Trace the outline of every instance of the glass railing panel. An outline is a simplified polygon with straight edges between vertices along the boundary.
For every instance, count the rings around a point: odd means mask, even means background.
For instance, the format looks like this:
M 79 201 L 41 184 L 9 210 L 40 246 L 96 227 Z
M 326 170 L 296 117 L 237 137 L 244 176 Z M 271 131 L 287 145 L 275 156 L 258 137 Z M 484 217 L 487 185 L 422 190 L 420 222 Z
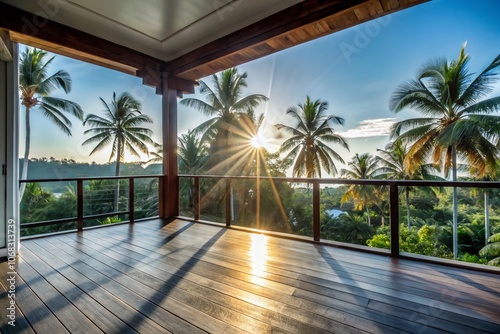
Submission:
M 128 202 L 129 196 L 129 179 L 95 179 L 93 180 L 87 180 L 83 181 L 83 216 L 105 215 L 109 215 L 109 217 L 98 218 L 85 220 L 84 226 L 87 227 L 102 225 L 107 225 L 127 221 L 129 217 L 121 215 L 112 215 L 116 213 L 130 210 Z
M 134 181 L 134 211 L 135 219 L 139 219 L 157 217 L 159 213 L 159 177 L 152 177 L 150 178 L 136 178 Z
M 190 177 L 180 177 L 179 180 L 179 212 L 181 216 L 189 218 L 194 219 L 194 196 L 195 192 L 194 185 L 194 179 Z
M 225 207 L 226 195 L 226 179 L 208 178 L 201 177 L 200 180 L 200 219 L 203 220 L 219 223 L 225 223 L 226 219 L 226 211 Z
M 324 185 L 320 192 L 320 207 L 321 239 L 364 246 L 386 249 L 390 249 L 390 232 L 388 186 L 383 186 L 364 183 L 365 184 L 345 185 Z
M 76 181 L 58 181 L 54 182 L 27 182 L 20 206 L 20 212 L 21 236 L 25 236 L 71 230 L 76 228 L 76 224 L 72 222 L 55 223 L 47 226 L 42 226 L 26 228 L 26 224 L 46 221 L 76 218 L 77 214 L 77 200 Z

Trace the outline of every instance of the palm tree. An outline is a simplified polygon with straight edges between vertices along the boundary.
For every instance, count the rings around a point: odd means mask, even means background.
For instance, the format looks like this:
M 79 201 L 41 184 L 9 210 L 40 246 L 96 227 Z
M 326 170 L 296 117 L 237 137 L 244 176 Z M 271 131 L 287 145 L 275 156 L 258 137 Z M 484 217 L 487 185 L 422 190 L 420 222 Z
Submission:
M 158 163 L 162 163 L 163 161 L 163 146 L 160 144 L 155 142 L 154 144 L 153 142 L 153 146 L 155 150 L 156 151 L 150 151 L 149 153 L 150 159 L 144 163 L 145 165 L 149 164 Z
M 100 98 L 105 108 L 103 117 L 93 114 L 87 115 L 83 124 L 91 126 L 91 129 L 86 130 L 83 134 L 89 134 L 92 136 L 85 140 L 82 145 L 96 144 L 89 156 L 111 144 L 111 152 L 109 161 L 116 157 L 115 176 L 120 176 L 120 163 L 124 159 L 125 149 L 134 156 L 139 158 L 140 156 L 137 149 L 144 154 L 148 154 L 149 150 L 146 144 L 154 145 L 154 141 L 150 137 L 152 130 L 140 126 L 145 123 L 152 123 L 152 119 L 140 112 L 141 104 L 128 93 L 124 92 L 118 98 L 114 92 L 111 104 L 106 103 L 102 98 Z M 119 182 L 117 182 L 117 187 L 115 195 L 115 210 L 118 211 L 119 188 Z
M 260 104 L 258 103 L 269 100 L 266 96 L 259 94 L 254 94 L 243 97 L 243 88 L 247 87 L 247 73 L 239 74 L 236 68 L 232 68 L 222 72 L 218 75 L 213 75 L 212 80 L 214 88 L 210 88 L 203 80 L 199 81 L 200 89 L 200 93 L 205 95 L 207 102 L 196 98 L 190 98 L 184 99 L 179 103 L 185 106 L 194 108 L 206 115 L 214 117 L 203 123 L 193 130 L 197 133 L 203 133 L 202 142 L 211 142 L 211 156 L 212 164 L 219 169 L 218 163 L 225 161 L 229 154 L 231 139 L 235 124 L 242 113 L 252 110 Z
M 409 150 L 408 145 L 400 141 L 396 141 L 387 144 L 384 150 L 380 149 L 376 149 L 382 154 L 377 157 L 380 167 L 375 170 L 374 174 L 379 178 L 402 180 L 443 180 L 434 173 L 438 171 L 435 165 L 431 164 L 423 164 L 416 169 L 410 169 L 404 162 Z M 409 231 L 411 227 L 410 214 L 410 203 L 409 198 L 411 187 L 407 186 L 399 188 L 404 189 L 405 193 L 407 217 L 407 225 Z
M 394 124 L 392 136 L 412 144 L 404 163 L 411 169 L 415 169 L 429 158 L 435 163 L 443 164 L 445 177 L 448 177 L 451 168 L 453 181 L 457 181 L 457 157 L 476 167 L 478 176 L 484 175 L 490 166 L 494 165 L 498 156 L 497 144 L 500 132 L 500 117 L 492 114 L 500 108 L 500 96 L 483 100 L 492 90 L 492 85 L 500 77 L 493 72 L 500 64 L 500 54 L 474 79 L 467 67 L 469 57 L 465 52 L 465 43 L 457 60 L 448 62 L 444 59 L 438 59 L 425 64 L 418 73 L 416 79 L 403 84 L 396 89 L 391 98 L 390 109 L 396 113 L 410 106 L 426 117 L 409 119 Z M 453 250 L 454 258 L 458 256 L 457 235 L 458 216 L 457 203 L 457 188 L 453 187 Z
M 376 187 L 372 185 L 360 184 L 362 185 L 352 184 L 347 190 L 341 200 L 341 202 L 347 202 L 351 197 L 354 201 L 355 208 L 358 210 L 366 209 L 368 227 L 371 223 L 369 207 L 372 203 L 378 204 L 379 200 Z M 375 157 L 370 154 L 366 153 L 361 155 L 356 154 L 348 164 L 349 169 L 341 169 L 341 176 L 350 179 L 373 179 L 378 166 L 376 157 Z
M 209 156 L 208 153 L 207 148 L 196 135 L 194 131 L 188 130 L 187 134 L 182 134 L 179 140 L 178 150 L 179 160 L 179 172 L 187 174 L 196 174 L 204 165 Z
M 321 177 L 323 168 L 328 174 L 336 175 L 337 171 L 334 160 L 344 163 L 342 157 L 329 146 L 325 143 L 331 143 L 338 144 L 348 150 L 348 145 L 343 137 L 335 133 L 330 123 L 343 125 L 344 119 L 340 117 L 332 115 L 325 115 L 328 107 L 328 102 L 319 100 L 313 101 L 307 96 L 305 103 L 289 109 L 285 112 L 295 120 L 295 124 L 291 126 L 280 124 L 275 125 L 279 129 L 283 129 L 293 135 L 281 145 L 280 152 L 289 152 L 285 159 L 294 160 L 293 174 L 296 178 L 304 175 L 308 178 Z
M 367 225 L 363 214 L 359 214 L 351 212 L 339 214 L 338 217 L 330 219 L 329 221 L 322 225 L 322 232 L 326 238 L 331 238 L 338 241 L 356 244 L 365 245 L 367 240 L 373 237 L 374 231 L 371 226 Z
M 61 89 L 67 94 L 71 91 L 72 83 L 69 73 L 62 69 L 51 75 L 48 74 L 48 68 L 56 56 L 45 61 L 48 52 L 37 49 L 28 48 L 21 54 L 19 68 L 19 84 L 21 104 L 25 107 L 25 120 L 26 134 L 25 147 L 21 179 L 27 179 L 30 148 L 31 134 L 30 112 L 33 108 L 38 107 L 44 116 L 50 120 L 66 134 L 71 137 L 71 128 L 72 124 L 70 119 L 66 117 L 65 113 L 72 115 L 81 120 L 83 119 L 83 112 L 79 104 L 63 99 L 50 96 L 57 89 Z M 22 199 L 26 185 L 26 183 L 22 183 L 20 187 L 20 198 Z
M 496 266 L 500 266 L 500 233 L 499 233 L 491 235 L 488 240 L 489 244 L 488 244 L 480 250 L 479 254 L 484 257 L 494 258 L 488 262 L 489 265 Z

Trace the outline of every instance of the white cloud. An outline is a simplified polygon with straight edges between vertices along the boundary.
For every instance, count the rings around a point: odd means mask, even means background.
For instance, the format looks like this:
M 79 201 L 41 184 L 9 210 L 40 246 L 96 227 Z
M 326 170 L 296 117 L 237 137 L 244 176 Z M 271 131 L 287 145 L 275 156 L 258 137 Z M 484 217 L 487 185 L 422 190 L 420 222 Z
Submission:
M 344 132 L 338 133 L 345 138 L 360 138 L 373 137 L 386 136 L 390 134 L 391 126 L 396 122 L 396 118 L 382 118 L 378 119 L 371 119 L 365 120 L 358 122 L 358 126 L 354 128 L 348 130 Z

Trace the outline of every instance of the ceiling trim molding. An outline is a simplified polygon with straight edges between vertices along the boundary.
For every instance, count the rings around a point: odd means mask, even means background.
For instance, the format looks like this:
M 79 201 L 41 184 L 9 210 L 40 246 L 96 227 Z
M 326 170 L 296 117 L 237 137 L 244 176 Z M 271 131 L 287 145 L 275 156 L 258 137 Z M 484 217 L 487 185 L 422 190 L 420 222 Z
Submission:
M 12 53 L 13 55 L 12 48 L 12 41 L 11 41 L 7 32 L 0 30 L 0 61 L 12 62 L 11 61 L 13 60 Z

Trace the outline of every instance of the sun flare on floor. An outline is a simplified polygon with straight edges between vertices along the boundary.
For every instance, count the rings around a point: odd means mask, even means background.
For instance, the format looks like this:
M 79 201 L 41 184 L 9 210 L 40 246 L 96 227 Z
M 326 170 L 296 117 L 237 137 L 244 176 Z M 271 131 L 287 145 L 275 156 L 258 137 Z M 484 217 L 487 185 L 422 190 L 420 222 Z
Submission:
M 260 234 L 251 234 L 250 254 L 249 252 L 251 264 L 249 265 L 251 266 L 252 282 L 259 285 L 265 285 L 264 281 L 262 278 L 266 276 L 267 262 L 266 258 L 268 254 L 268 249 L 267 245 L 268 237 L 264 235 Z

